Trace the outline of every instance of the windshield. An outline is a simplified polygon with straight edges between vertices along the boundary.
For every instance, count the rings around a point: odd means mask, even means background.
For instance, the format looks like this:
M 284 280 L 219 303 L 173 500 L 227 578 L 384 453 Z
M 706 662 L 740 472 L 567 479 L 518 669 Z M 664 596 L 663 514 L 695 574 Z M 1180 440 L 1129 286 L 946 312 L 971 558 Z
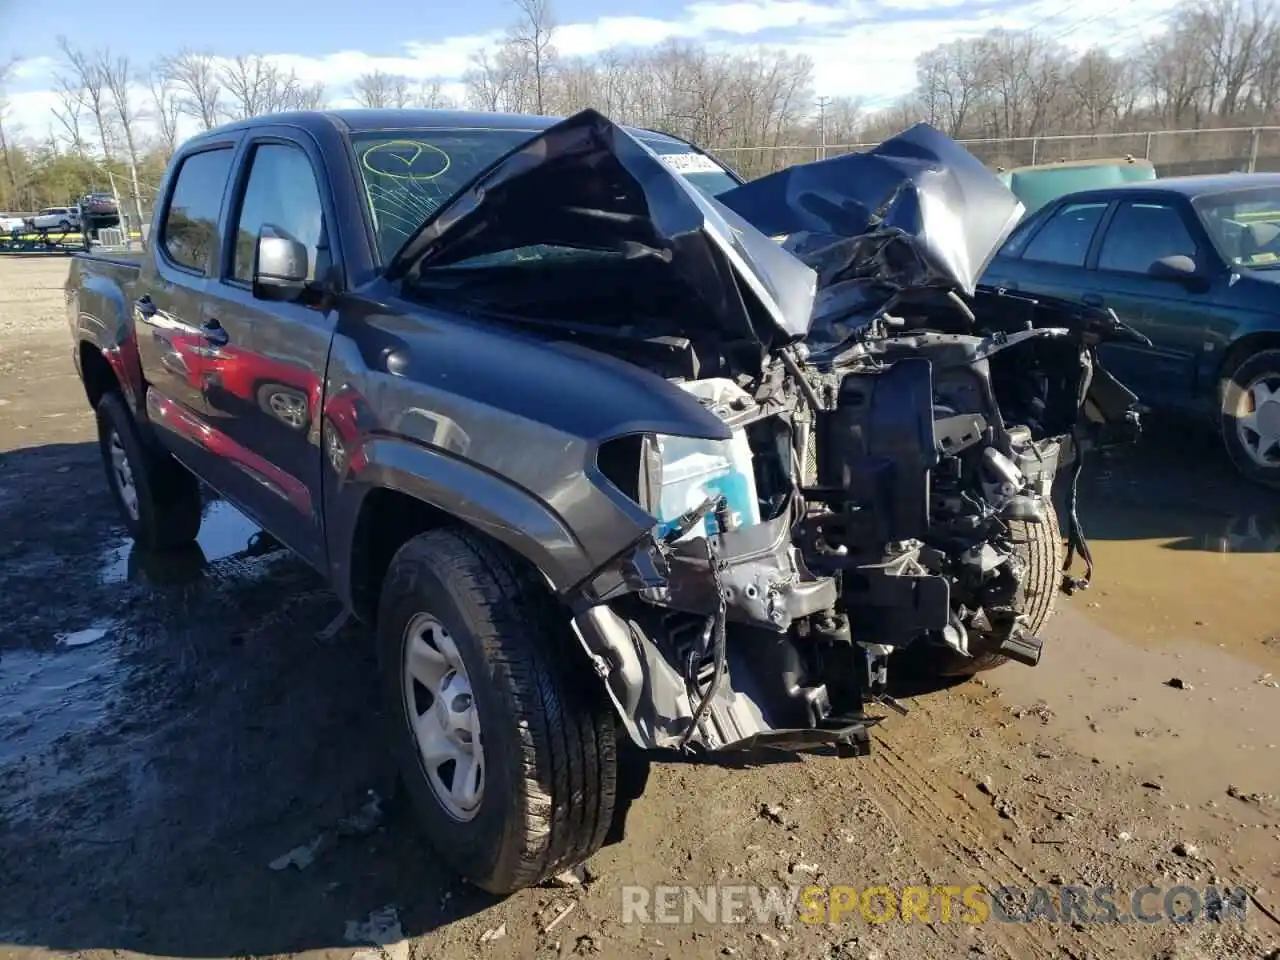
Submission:
M 357 134 L 352 139 L 381 260 L 386 263 L 439 207 L 487 167 L 540 132 L 539 130 L 474 129 L 420 129 Z M 713 196 L 737 186 L 736 181 L 714 161 L 683 143 L 641 133 L 638 137 L 703 193 Z M 541 259 L 568 250 L 525 248 L 504 255 L 516 259 Z
M 1280 187 L 1256 187 L 1200 197 L 1193 202 L 1195 208 L 1217 250 L 1229 264 L 1255 269 L 1280 269 Z

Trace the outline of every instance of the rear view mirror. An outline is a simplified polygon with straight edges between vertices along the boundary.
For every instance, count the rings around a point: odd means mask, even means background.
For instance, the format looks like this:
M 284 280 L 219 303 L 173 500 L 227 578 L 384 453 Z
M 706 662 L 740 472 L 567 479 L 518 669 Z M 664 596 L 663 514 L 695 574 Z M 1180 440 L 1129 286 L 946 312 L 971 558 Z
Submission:
M 1197 265 L 1191 257 L 1184 255 L 1173 255 L 1156 260 L 1149 268 L 1148 273 L 1152 278 L 1180 281 L 1185 281 L 1197 276 Z
M 253 274 L 253 295 L 259 299 L 271 301 L 295 301 L 303 294 L 308 282 L 309 267 L 307 246 L 270 224 L 264 224 L 259 233 L 256 244 Z

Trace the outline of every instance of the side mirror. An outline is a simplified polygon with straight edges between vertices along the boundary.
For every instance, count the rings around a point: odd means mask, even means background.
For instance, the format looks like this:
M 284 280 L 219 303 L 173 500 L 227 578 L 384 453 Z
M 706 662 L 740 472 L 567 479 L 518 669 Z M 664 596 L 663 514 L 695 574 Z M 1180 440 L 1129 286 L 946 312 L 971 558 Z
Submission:
M 308 284 L 308 250 L 304 244 L 270 224 L 264 224 L 259 232 L 255 250 L 252 287 L 254 298 L 269 301 L 288 302 L 300 299 Z
M 1197 277 L 1197 265 L 1191 257 L 1184 255 L 1173 255 L 1156 260 L 1148 269 L 1148 275 L 1154 278 L 1168 280 L 1185 282 Z

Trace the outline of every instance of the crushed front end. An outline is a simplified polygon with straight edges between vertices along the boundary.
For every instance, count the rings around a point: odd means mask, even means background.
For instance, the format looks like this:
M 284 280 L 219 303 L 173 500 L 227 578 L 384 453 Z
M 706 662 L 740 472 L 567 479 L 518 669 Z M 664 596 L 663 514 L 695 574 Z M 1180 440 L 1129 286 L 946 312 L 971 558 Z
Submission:
M 711 198 L 702 194 L 636 139 L 591 110 L 556 125 L 499 161 L 426 221 L 387 270 L 418 296 L 567 343 L 575 354 L 644 369 L 653 400 L 636 396 L 634 416 L 589 439 L 597 454 L 588 479 L 637 510 L 640 521 L 618 534 L 619 549 L 562 594 L 581 642 L 635 744 L 648 748 L 714 751 L 766 746 L 795 750 L 830 744 L 852 754 L 866 751 L 873 704 L 895 706 L 887 687 L 889 665 L 909 651 L 938 672 L 971 672 L 1007 659 L 1034 665 L 1057 594 L 1088 582 L 1088 552 L 1075 515 L 1073 481 L 1065 492 L 1066 558 L 1054 503 L 1055 477 L 1095 444 L 1133 436 L 1136 398 L 1097 365 L 1096 344 L 1129 333 L 1110 313 L 981 288 L 980 273 L 1022 214 L 1019 202 L 973 156 L 923 124 L 869 152 L 794 167 Z M 1084 554 L 1085 578 L 1066 576 L 1075 551 Z M 658 422 L 670 435 L 634 425 Z
M 1053 593 L 1086 584 L 1065 572 L 1053 492 L 1055 476 L 1094 445 L 1131 439 L 1137 428 L 1133 396 L 1098 369 L 1092 344 L 1112 326 L 1107 317 L 988 291 L 976 297 L 991 321 L 972 333 L 942 331 L 975 324 L 957 310 L 954 318 L 880 315 L 853 344 L 820 356 L 796 345 L 777 355 L 762 377 L 685 383 L 732 431 L 730 441 L 703 441 L 697 455 L 680 448 L 680 438 L 650 436 L 619 439 L 602 451 L 601 470 L 656 517 L 655 530 L 579 591 L 575 626 L 637 744 L 660 748 L 740 749 L 759 745 L 799 750 L 829 743 L 851 754 L 866 750 L 870 703 L 897 706 L 887 691 L 888 667 L 909 646 L 918 661 L 958 664 L 995 657 L 1037 664 Z M 1073 482 L 1065 492 L 1068 543 L 1087 557 L 1087 546 L 1075 518 Z M 734 446 L 749 449 L 749 477 L 738 476 Z M 702 484 L 690 484 L 690 457 L 703 456 Z M 694 489 L 699 502 L 677 513 Z M 686 499 L 664 498 L 674 485 Z
M 947 673 L 971 673 L 1007 660 L 1036 665 L 1057 593 L 1086 586 L 1092 565 L 1075 510 L 1075 475 L 1087 448 L 1137 437 L 1136 398 L 1098 366 L 1095 345 L 1131 333 L 1110 313 L 980 287 L 976 277 L 1020 213 L 1017 203 L 970 157 L 936 155 L 959 147 L 932 131 L 918 130 L 868 156 L 842 160 L 843 168 L 811 164 L 746 186 L 722 202 L 814 272 L 816 281 L 806 338 L 775 343 L 758 369 L 704 358 L 671 378 L 726 424 L 731 439 L 699 442 L 653 435 L 620 439 L 602 451 L 601 471 L 656 518 L 655 531 L 582 588 L 575 625 L 636 742 L 651 747 L 716 750 L 769 746 L 795 750 L 826 744 L 855 755 L 868 749 L 872 704 L 902 709 L 888 692 L 888 668 L 909 649 L 916 666 Z M 884 192 L 878 205 L 851 203 L 847 183 L 878 179 Z M 948 233 L 965 202 L 988 213 L 976 230 Z M 1074 469 L 1064 497 L 1066 556 L 1053 493 L 1059 471 Z M 1066 572 L 1078 551 L 1086 564 L 1083 578 Z

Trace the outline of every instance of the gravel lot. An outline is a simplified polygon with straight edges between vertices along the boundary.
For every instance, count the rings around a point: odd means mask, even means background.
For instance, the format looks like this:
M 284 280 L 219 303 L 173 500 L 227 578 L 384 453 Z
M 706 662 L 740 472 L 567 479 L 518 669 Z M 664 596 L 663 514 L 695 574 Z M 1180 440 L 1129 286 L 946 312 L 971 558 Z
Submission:
M 1157 428 L 1138 450 L 1094 463 L 1086 473 L 1082 515 L 1096 552 L 1095 588 L 1062 602 L 1039 668 L 1009 665 L 980 680 L 941 690 L 903 688 L 910 715 L 890 717 L 877 731 L 871 758 L 813 757 L 731 765 L 654 764 L 647 793 L 633 807 L 625 840 L 594 857 L 586 885 L 540 889 L 495 902 L 440 871 L 397 797 L 382 738 L 370 641 L 356 625 L 325 645 L 313 638 L 337 611 L 337 602 L 312 573 L 284 553 L 253 550 L 251 525 L 225 504 L 210 503 L 198 552 L 158 559 L 131 550 L 109 502 L 88 410 L 72 369 L 62 298 L 65 258 L 0 257 L 0 819 L 0 958 L 139 955 L 223 958 L 265 955 L 410 958 L 559 956 L 873 958 L 1264 958 L 1280 942 L 1280 606 L 1280 515 L 1275 496 L 1237 483 L 1210 438 L 1176 427 Z M 716 884 L 889 886 L 1114 885 L 1122 914 L 1140 886 L 1243 886 L 1251 896 L 1244 920 L 1110 924 L 1054 922 L 968 924 L 940 919 L 870 923 L 855 910 L 838 923 L 624 923 L 622 886 Z

